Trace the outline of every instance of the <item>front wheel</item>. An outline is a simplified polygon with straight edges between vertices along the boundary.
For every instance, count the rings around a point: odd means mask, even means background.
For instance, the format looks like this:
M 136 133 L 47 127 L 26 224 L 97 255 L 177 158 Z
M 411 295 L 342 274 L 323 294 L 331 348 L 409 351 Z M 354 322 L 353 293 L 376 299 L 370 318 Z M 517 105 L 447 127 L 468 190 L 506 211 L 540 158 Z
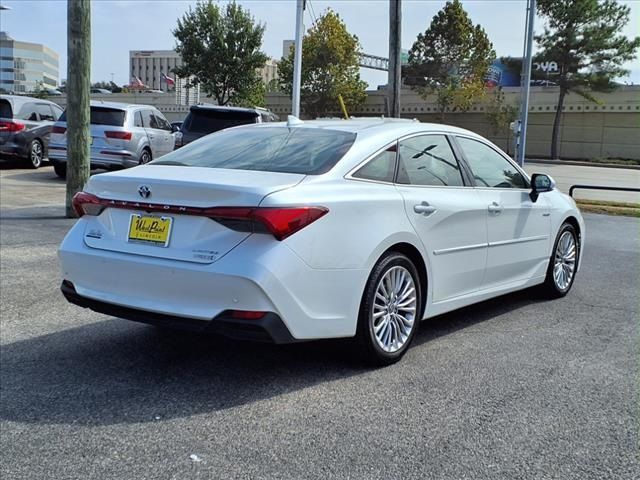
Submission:
M 564 223 L 561 227 L 556 238 L 553 251 L 550 260 L 544 284 L 542 285 L 543 293 L 550 298 L 559 298 L 565 296 L 570 290 L 574 282 L 577 269 L 580 248 L 578 235 L 572 224 Z
M 422 305 L 422 292 L 416 267 L 405 255 L 395 252 L 389 252 L 382 257 L 375 266 L 368 280 L 361 303 L 356 338 L 367 361 L 376 365 L 387 365 L 397 362 L 406 352 L 418 327 Z
M 31 142 L 29 149 L 29 157 L 31 169 L 32 168 L 36 169 L 43 165 L 42 164 L 44 159 L 44 148 L 42 142 L 36 139 Z

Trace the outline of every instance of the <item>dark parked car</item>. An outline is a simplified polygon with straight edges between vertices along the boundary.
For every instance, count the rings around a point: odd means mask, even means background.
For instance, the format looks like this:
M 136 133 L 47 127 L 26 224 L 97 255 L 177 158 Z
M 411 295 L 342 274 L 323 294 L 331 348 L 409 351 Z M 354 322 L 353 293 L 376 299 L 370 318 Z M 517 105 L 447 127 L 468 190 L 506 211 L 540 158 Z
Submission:
M 185 145 L 206 135 L 227 128 L 246 124 L 279 121 L 278 116 L 266 109 L 260 108 L 249 108 L 231 107 L 201 104 L 192 106 L 180 129 L 180 133 L 177 136 L 176 143 L 176 147 Z
M 59 106 L 52 102 L 46 100 L 23 96 L 9 95 L 0 95 L 0 157 L 5 158 L 26 159 L 32 168 L 39 168 L 47 156 L 48 144 L 53 124 L 61 115 L 63 111 Z

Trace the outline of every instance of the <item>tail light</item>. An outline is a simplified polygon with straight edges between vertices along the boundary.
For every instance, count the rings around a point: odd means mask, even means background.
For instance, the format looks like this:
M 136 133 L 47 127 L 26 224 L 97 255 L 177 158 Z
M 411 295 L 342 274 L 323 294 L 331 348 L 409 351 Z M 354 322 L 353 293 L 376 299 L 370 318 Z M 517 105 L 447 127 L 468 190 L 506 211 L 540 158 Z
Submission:
M 13 121 L 5 122 L 7 121 L 0 121 L 0 131 L 10 132 L 13 133 L 21 131 L 25 129 L 25 125 L 21 123 Z
M 205 215 L 234 230 L 273 234 L 276 239 L 281 241 L 307 226 L 328 213 L 328 209 L 324 207 L 314 207 L 304 206 L 302 207 L 216 207 L 204 210 Z
M 316 206 L 281 207 L 217 207 L 205 208 L 156 204 L 132 201 L 118 201 L 100 198 L 94 195 L 84 192 L 79 192 L 74 196 L 72 204 L 78 216 L 89 215 L 98 216 L 106 207 L 133 210 L 143 210 L 149 212 L 160 212 L 167 214 L 189 215 L 207 217 L 233 230 L 254 233 L 269 233 L 280 241 L 290 236 L 314 222 L 329 212 L 326 207 Z
M 58 126 L 53 126 L 52 128 L 52 132 L 50 133 L 59 134 L 63 134 L 67 131 L 66 127 Z
M 131 140 L 132 136 L 132 132 L 118 131 L 105 131 L 105 136 L 108 138 L 124 140 Z
M 84 192 L 77 192 L 72 199 L 72 206 L 79 217 L 86 215 L 98 216 L 103 211 L 106 206 L 106 201 L 94 195 Z

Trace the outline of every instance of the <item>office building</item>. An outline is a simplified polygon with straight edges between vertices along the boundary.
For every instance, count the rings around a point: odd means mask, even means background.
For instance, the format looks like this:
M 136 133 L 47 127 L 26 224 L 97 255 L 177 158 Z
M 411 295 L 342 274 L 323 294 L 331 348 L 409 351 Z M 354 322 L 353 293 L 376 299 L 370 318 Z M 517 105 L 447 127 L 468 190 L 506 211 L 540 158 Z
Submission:
M 0 32 L 0 92 L 11 93 L 30 93 L 40 88 L 53 89 L 57 88 L 59 77 L 59 57 L 57 53 L 44 45 L 40 44 L 20 41 L 14 39 L 5 32 Z

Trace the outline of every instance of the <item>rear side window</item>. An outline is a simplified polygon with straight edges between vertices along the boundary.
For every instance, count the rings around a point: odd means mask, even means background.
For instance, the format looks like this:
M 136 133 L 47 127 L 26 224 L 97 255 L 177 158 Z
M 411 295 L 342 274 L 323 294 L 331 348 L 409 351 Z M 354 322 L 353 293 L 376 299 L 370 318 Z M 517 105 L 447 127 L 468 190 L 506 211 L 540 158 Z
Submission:
M 377 155 L 366 164 L 354 173 L 352 177 L 378 181 L 393 182 L 396 162 L 396 153 L 397 149 L 395 145 L 394 146 Z
M 260 127 L 259 126 L 225 130 L 204 137 L 150 163 L 158 165 L 173 165 L 218 168 L 306 174 L 312 175 L 325 173 L 339 161 L 354 143 L 356 135 L 350 132 L 300 127 L 293 128 L 281 127 Z
M 11 119 L 13 118 L 13 114 L 11 105 L 9 101 L 4 99 L 0 99 L 0 118 L 4 118 Z
M 123 110 L 105 107 L 90 106 L 90 124 L 95 125 L 124 126 L 125 111 Z M 66 110 L 59 119 L 61 121 L 66 121 Z
M 38 121 L 38 116 L 36 112 L 36 105 L 33 103 L 27 103 L 22 106 L 19 113 L 18 117 L 23 120 L 32 121 Z
M 197 133 L 212 133 L 230 127 L 248 124 L 255 123 L 258 114 L 254 112 L 243 112 L 229 111 L 210 109 L 195 109 L 190 112 L 188 120 L 185 123 L 189 131 Z
M 52 109 L 51 108 L 48 104 L 37 104 L 36 107 L 38 113 L 41 121 L 55 121 L 55 120 Z
M 399 141 L 399 161 L 397 182 L 403 184 L 434 186 L 464 186 L 459 165 L 447 140 L 444 135 L 422 135 Z

